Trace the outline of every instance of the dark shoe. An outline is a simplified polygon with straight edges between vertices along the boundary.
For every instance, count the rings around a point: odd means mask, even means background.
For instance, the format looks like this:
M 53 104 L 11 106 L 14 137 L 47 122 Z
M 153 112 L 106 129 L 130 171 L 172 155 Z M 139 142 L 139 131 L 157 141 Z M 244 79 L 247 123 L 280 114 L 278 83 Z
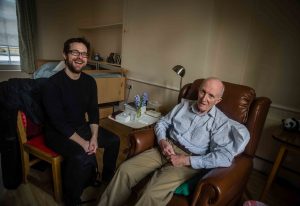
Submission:
M 96 201 L 97 199 L 94 198 L 94 199 L 85 200 L 80 202 L 80 205 L 82 205 Z
M 80 200 L 82 199 L 75 199 L 77 200 L 73 199 L 72 199 L 65 197 L 64 204 L 65 202 L 65 206 L 80 206 L 82 201 Z
M 100 182 L 102 181 L 96 180 L 92 183 L 91 182 L 91 186 L 94 187 L 100 187 L 102 183 Z

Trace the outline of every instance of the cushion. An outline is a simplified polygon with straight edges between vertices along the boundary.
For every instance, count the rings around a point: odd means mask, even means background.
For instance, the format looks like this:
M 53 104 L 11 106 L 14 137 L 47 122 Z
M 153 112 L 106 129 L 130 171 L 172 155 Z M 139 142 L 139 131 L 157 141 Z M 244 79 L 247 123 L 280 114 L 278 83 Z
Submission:
M 27 125 L 26 129 L 27 137 L 30 138 L 41 134 L 42 132 L 42 125 L 38 125 L 34 123 L 28 118 L 27 119 Z
M 57 65 L 52 71 L 57 72 L 65 68 L 65 61 L 60 61 Z
M 24 112 L 21 112 L 21 115 L 22 123 L 25 129 L 27 126 L 27 120 L 26 116 Z
M 42 125 L 38 125 L 34 123 L 28 118 L 27 117 L 24 112 L 21 112 L 21 116 L 23 125 L 26 130 L 27 138 L 30 139 L 32 137 L 42 134 Z
M 183 183 L 178 187 L 176 189 L 174 192 L 174 194 L 179 195 L 188 196 L 193 193 L 194 190 L 198 182 L 199 178 L 202 178 L 198 175 L 195 176 Z
M 44 64 L 33 73 L 33 79 L 43 78 L 47 78 L 55 74 L 56 72 L 57 74 L 57 69 L 55 72 L 54 69 L 58 66 L 59 62 L 59 61 L 55 62 L 48 62 Z
M 26 134 L 28 138 L 29 140 L 24 144 L 27 144 L 35 147 L 46 153 L 48 153 L 50 156 L 55 157 L 59 155 L 51 149 L 46 146 L 44 142 L 44 136 L 42 133 L 42 127 L 33 123 L 32 122 L 29 118 L 27 118 L 24 112 L 21 112 L 21 117 L 24 128 L 26 128 Z M 31 138 L 30 140 L 29 138 L 30 136 Z
M 37 148 L 46 153 L 47 153 L 53 157 L 55 157 L 59 155 L 59 154 L 55 152 L 51 149 L 46 146 L 44 142 L 44 137 L 43 135 L 40 135 L 36 136 L 26 142 L 25 144 L 33 146 Z

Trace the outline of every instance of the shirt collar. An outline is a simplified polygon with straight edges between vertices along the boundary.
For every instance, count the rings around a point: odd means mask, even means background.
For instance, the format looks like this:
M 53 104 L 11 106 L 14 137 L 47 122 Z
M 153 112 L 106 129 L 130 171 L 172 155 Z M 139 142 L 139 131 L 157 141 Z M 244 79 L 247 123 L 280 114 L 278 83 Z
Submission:
M 212 117 L 214 117 L 214 115 L 216 111 L 216 107 L 215 105 L 206 113 L 200 114 L 197 108 L 197 101 L 195 101 L 190 107 L 193 112 L 197 114 L 203 116 L 201 115 L 205 115 L 207 114 Z

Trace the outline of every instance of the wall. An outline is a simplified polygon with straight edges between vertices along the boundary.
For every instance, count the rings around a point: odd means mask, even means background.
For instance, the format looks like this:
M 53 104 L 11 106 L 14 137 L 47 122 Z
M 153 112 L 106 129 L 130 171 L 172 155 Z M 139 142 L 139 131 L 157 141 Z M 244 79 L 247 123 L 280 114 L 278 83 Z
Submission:
M 68 38 L 80 36 L 84 36 L 90 41 L 92 52 L 98 52 L 102 57 L 106 58 L 110 52 L 114 52 L 121 53 L 121 38 L 122 30 L 120 29 L 104 30 L 99 29 L 85 30 L 79 29 L 82 27 L 87 27 L 111 24 L 119 22 L 122 22 L 122 0 L 91 0 L 83 3 L 82 1 L 76 0 L 55 1 L 51 0 L 44 0 L 42 1 L 36 1 L 37 5 L 38 27 L 38 58 L 43 59 L 62 59 L 62 54 L 63 44 Z
M 122 27 L 117 27 L 117 28 L 84 30 L 81 30 L 82 33 L 90 38 L 93 49 L 93 52 L 98 52 L 102 58 L 106 59 L 109 55 L 112 52 L 121 54 L 122 46 Z M 92 21 L 90 25 L 108 25 L 118 23 L 122 23 L 123 9 L 123 0 L 94 0 L 92 12 Z
M 175 65 L 180 64 L 184 66 L 188 71 L 184 81 L 187 82 L 194 76 L 203 76 L 205 72 L 203 67 L 207 53 L 207 46 L 209 42 L 210 34 L 210 23 L 206 23 L 212 21 L 213 1 L 188 1 L 182 4 L 182 1 L 138 1 L 128 0 L 124 17 L 124 26 L 125 32 L 123 38 L 123 66 L 129 69 L 129 77 L 136 79 L 155 83 L 173 88 L 178 88 L 178 76 L 170 70 Z
M 300 3 L 294 0 L 290 1 L 281 1 L 277 0 L 261 1 L 216 0 L 212 1 L 198 0 L 191 0 L 183 2 L 178 0 L 166 1 L 127 0 L 124 6 L 123 61 L 122 66 L 129 69 L 128 82 L 133 87 L 128 100 L 133 100 L 134 95 L 145 91 L 149 92 L 150 99 L 159 101 L 163 104 L 166 111 L 176 104 L 179 79 L 171 68 L 177 64 L 183 65 L 186 69 L 186 74 L 182 83 L 192 82 L 195 78 L 204 78 L 210 76 L 216 76 L 226 81 L 251 86 L 256 90 L 258 96 L 268 96 L 273 102 L 267 119 L 261 141 L 259 145 L 255 162 L 255 167 L 267 173 L 270 169 L 271 163 L 275 158 L 280 144 L 271 138 L 273 129 L 278 126 L 283 118 L 292 117 L 300 118 L 300 88 L 298 84 L 300 73 L 298 60 L 300 47 Z M 300 163 L 297 156 L 289 155 L 284 165 L 293 171 L 281 170 L 281 175 L 289 178 L 294 184 L 299 186 Z
M 297 78 L 300 74 L 300 70 L 296 69 L 300 65 L 296 55 L 300 52 L 299 41 L 300 28 L 299 24 L 300 16 L 296 11 L 300 6 L 295 0 L 285 4 L 280 1 L 245 1 L 231 0 L 230 2 L 223 0 L 208 1 L 202 0 L 189 0 L 183 4 L 180 0 L 166 1 L 127 0 L 124 17 L 123 54 L 123 66 L 130 69 L 128 76 L 132 79 L 150 82 L 172 88 L 178 88 L 179 77 L 170 69 L 177 64 L 183 65 L 186 69 L 186 75 L 183 80 L 184 83 L 191 82 L 197 77 L 217 76 L 226 81 L 253 86 L 256 90 L 258 95 L 264 95 L 270 97 L 275 105 L 300 111 L 300 88 L 297 84 Z
M 300 2 L 295 0 L 286 1 L 274 0 L 261 1 L 257 0 L 246 0 L 242 1 L 234 0 L 189 0 L 185 1 L 173 0 L 160 1 L 156 0 L 149 1 L 145 0 L 104 1 L 94 0 L 84 4 L 77 0 L 73 1 L 69 0 L 63 1 L 46 0 L 37 2 L 38 14 L 39 38 L 38 53 L 39 57 L 47 59 L 60 58 L 63 42 L 71 36 L 85 34 L 90 37 L 94 49 L 106 56 L 111 51 L 122 52 L 122 67 L 129 69 L 127 83 L 133 86 L 128 100 L 132 100 L 134 95 L 146 91 L 150 94 L 150 99 L 158 101 L 163 104 L 163 110 L 168 111 L 177 101 L 179 77 L 170 69 L 177 64 L 183 65 L 187 71 L 182 83 L 188 83 L 197 78 L 202 78 L 210 76 L 217 76 L 226 81 L 251 86 L 256 90 L 258 96 L 268 96 L 273 102 L 257 153 L 260 158 L 273 161 L 280 145 L 270 137 L 275 126 L 279 125 L 282 118 L 294 116 L 300 119 L 300 88 L 297 81 L 300 75 L 299 65 L 300 33 Z M 81 31 L 77 29 L 82 25 L 108 24 L 117 22 L 123 17 L 123 31 L 122 42 L 113 40 L 114 35 L 119 39 L 120 30 L 104 35 L 111 38 L 106 42 L 103 37 L 103 31 Z M 299 160 L 295 157 L 289 155 L 285 165 L 299 173 Z M 258 158 L 255 162 L 255 167 L 268 173 L 271 164 Z M 293 173 L 283 169 L 284 175 L 299 180 Z
M 90 22 L 91 17 L 89 13 L 91 4 L 81 3 L 83 2 L 78 0 L 68 1 L 61 1 L 45 0 L 43 1 L 36 1 L 37 15 L 38 38 L 37 53 L 38 58 L 47 59 L 62 59 L 63 42 L 67 39 L 74 36 L 79 36 L 79 32 L 78 28 L 81 23 Z

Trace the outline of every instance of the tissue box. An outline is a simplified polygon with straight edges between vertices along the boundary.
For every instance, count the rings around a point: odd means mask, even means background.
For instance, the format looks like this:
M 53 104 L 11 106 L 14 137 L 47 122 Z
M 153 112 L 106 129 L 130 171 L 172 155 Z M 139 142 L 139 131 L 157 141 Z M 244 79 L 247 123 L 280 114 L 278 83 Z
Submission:
M 146 111 L 146 114 L 153 117 L 158 118 L 161 116 L 161 113 L 156 111 L 151 110 L 147 110 L 149 111 Z
M 123 112 L 119 114 L 118 115 L 117 114 L 115 118 L 117 121 L 124 122 L 129 122 L 130 120 L 130 115 L 125 112 Z

